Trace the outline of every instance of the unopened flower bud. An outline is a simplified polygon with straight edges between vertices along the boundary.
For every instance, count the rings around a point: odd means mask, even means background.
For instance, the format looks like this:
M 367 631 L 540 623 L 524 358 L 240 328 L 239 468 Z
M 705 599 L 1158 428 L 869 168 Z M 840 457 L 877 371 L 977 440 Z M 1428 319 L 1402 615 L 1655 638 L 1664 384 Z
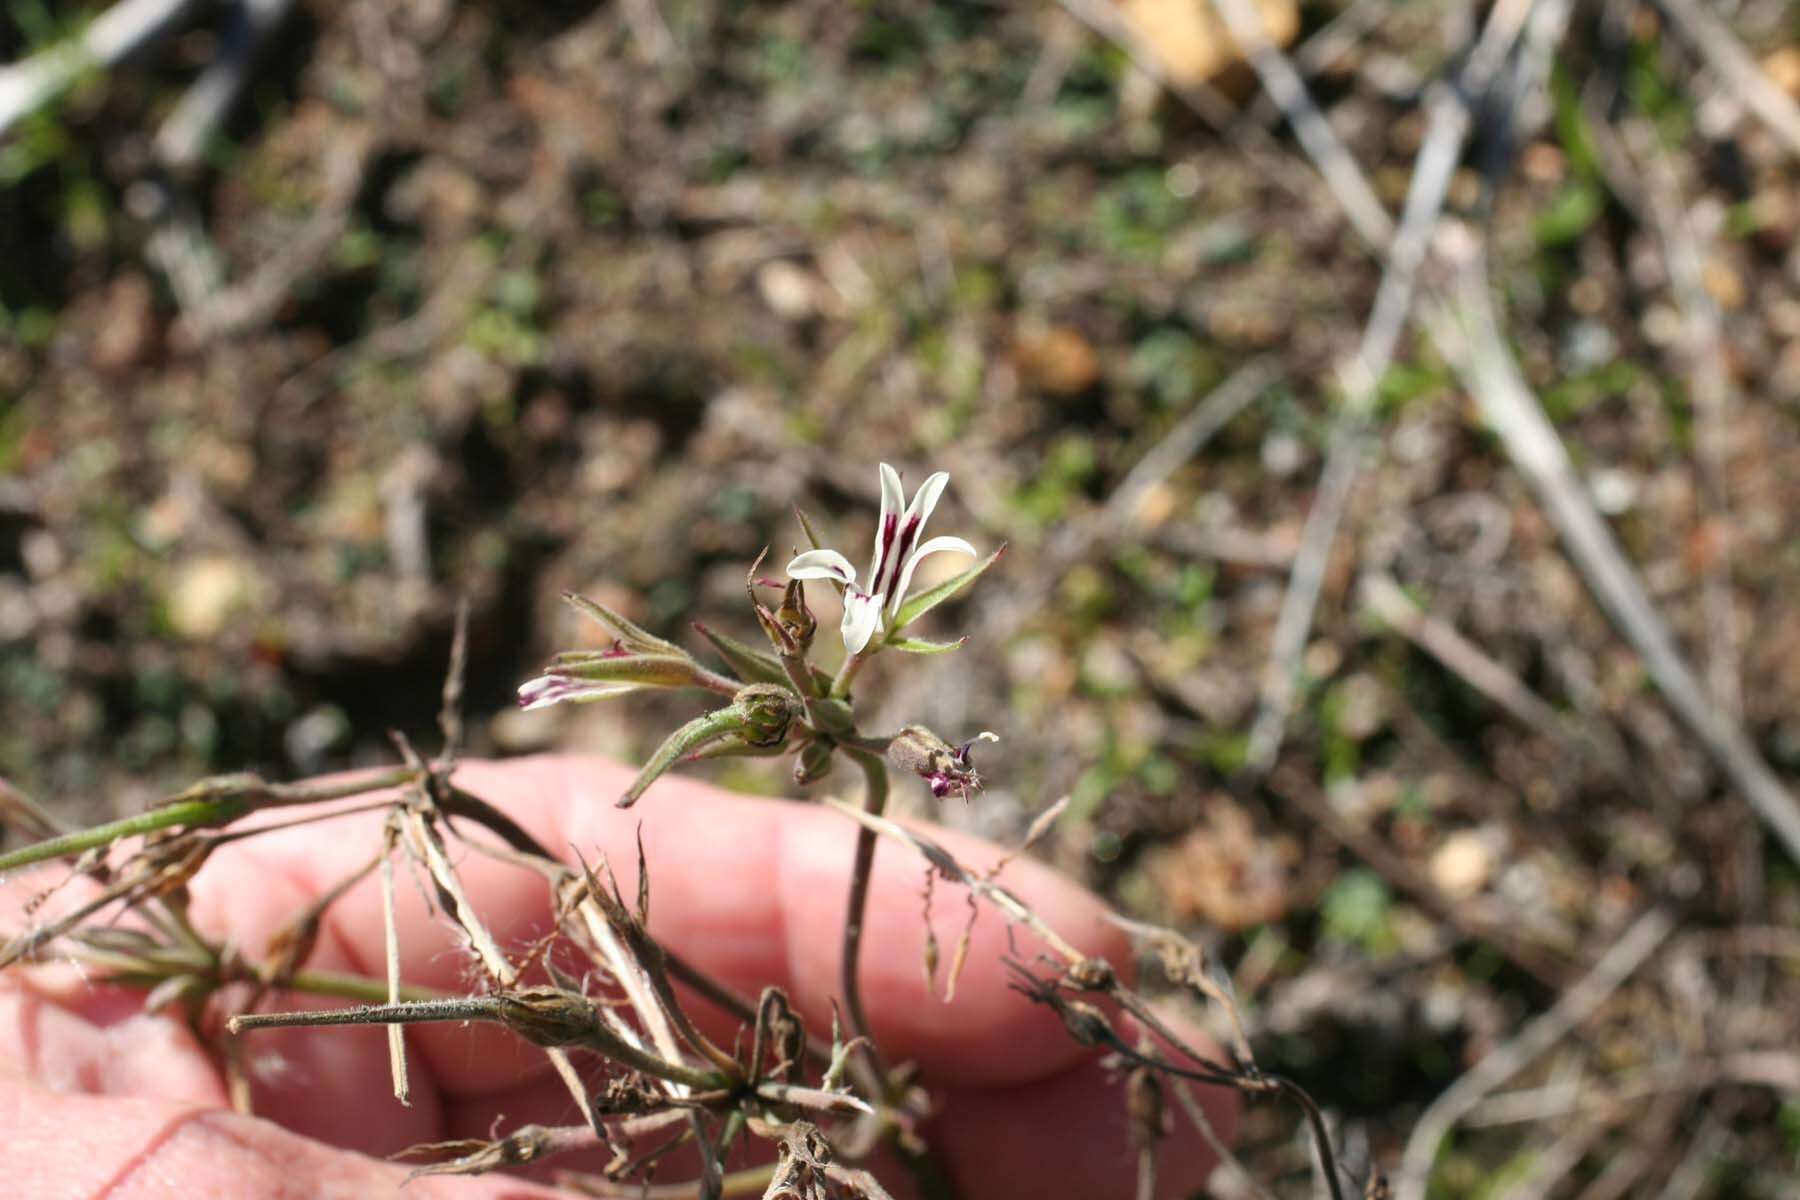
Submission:
M 1139 1065 L 1128 1074 L 1126 1084 L 1126 1103 L 1131 1144 L 1138 1150 L 1151 1149 L 1165 1134 L 1165 1100 L 1162 1080 L 1156 1070 Z
M 647 687 L 669 688 L 695 685 L 699 677 L 697 665 L 683 653 L 669 654 L 636 653 L 619 646 L 605 651 L 560 653 L 545 672 L 517 689 L 520 707 L 530 710 L 568 701 L 587 702 Z
M 496 995 L 498 1020 L 510 1030 L 536 1045 L 550 1047 L 579 1043 L 588 1039 L 596 1030 L 598 1022 L 593 1003 L 581 995 L 555 988 L 534 987 Z
M 759 747 L 778 746 L 785 741 L 796 717 L 801 713 L 803 707 L 790 689 L 774 684 L 753 684 L 742 689 L 737 693 L 732 706 L 742 723 L 738 732 L 747 745 Z
M 820 737 L 808 742 L 796 758 L 793 774 L 795 785 L 805 786 L 825 777 L 833 766 L 835 744 L 827 738 Z
M 913 725 L 903 729 L 889 744 L 887 756 L 894 766 L 925 779 L 935 797 L 942 798 L 954 790 L 960 792 L 966 799 L 969 793 L 980 788 L 981 780 L 971 761 L 970 752 L 973 740 L 954 748 L 923 726 Z M 998 740 L 994 734 L 984 733 L 974 740 Z

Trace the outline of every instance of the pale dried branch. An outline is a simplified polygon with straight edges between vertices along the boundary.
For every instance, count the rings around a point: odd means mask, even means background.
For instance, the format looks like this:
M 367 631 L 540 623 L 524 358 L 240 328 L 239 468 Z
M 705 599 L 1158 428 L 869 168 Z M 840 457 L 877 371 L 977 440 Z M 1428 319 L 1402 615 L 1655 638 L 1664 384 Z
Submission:
M 1432 1166 L 1444 1137 L 1476 1103 L 1555 1044 L 1610 997 L 1663 942 L 1674 927 L 1673 916 L 1665 909 L 1655 907 L 1642 914 L 1585 976 L 1561 994 L 1556 1004 L 1486 1055 L 1433 1102 L 1420 1119 L 1409 1139 L 1394 1186 L 1398 1200 L 1423 1200 Z
M 1741 718 L 1743 701 L 1738 669 L 1739 644 L 1732 592 L 1732 526 L 1725 428 L 1731 406 L 1737 398 L 1725 360 L 1723 319 L 1704 282 L 1705 248 L 1684 201 L 1681 179 L 1650 125 L 1642 118 L 1617 123 L 1619 132 L 1649 185 L 1640 190 L 1644 211 L 1663 247 L 1672 291 L 1683 319 L 1682 358 L 1695 417 L 1694 443 L 1700 498 L 1698 515 L 1709 544 L 1702 572 L 1702 595 L 1707 643 L 1706 679 L 1712 701 L 1730 718 Z
M 1473 122 L 1467 96 L 1483 95 L 1523 25 L 1532 0 L 1502 0 L 1492 12 L 1475 49 L 1456 84 L 1440 80 L 1427 94 L 1427 128 L 1413 171 L 1398 230 L 1387 245 L 1387 262 L 1359 348 L 1343 379 L 1343 396 L 1318 494 L 1309 512 L 1275 630 L 1246 758 L 1251 769 L 1266 771 L 1276 760 L 1297 690 L 1300 658 L 1308 639 L 1337 529 L 1367 451 L 1368 427 L 1382 378 L 1386 375 L 1413 305 L 1416 281 Z M 1253 49 L 1253 60 L 1266 88 L 1293 120 L 1321 119 L 1290 63 L 1262 37 L 1248 0 L 1214 0 L 1241 42 Z M 1347 173 L 1339 159 L 1349 155 L 1326 126 L 1317 145 L 1303 137 L 1301 141 L 1328 182 Z M 1339 181 L 1331 184 L 1341 203 L 1362 205 L 1366 201 Z
M 1763 122 L 1794 154 L 1800 155 L 1800 106 L 1771 82 L 1754 59 L 1735 38 L 1727 25 L 1711 9 L 1693 0 L 1656 0 L 1657 4 L 1692 43 L 1711 68 L 1715 79 Z
M 1800 859 L 1800 807 L 1762 758 L 1737 722 L 1709 703 L 1697 679 L 1582 484 L 1557 433 L 1518 368 L 1500 332 L 1490 296 L 1482 251 L 1473 237 L 1462 231 L 1441 241 L 1440 248 L 1453 271 L 1448 301 L 1430 306 L 1426 315 L 1435 340 L 1481 405 L 1485 419 L 1541 502 L 1591 592 L 1643 659 L 1651 678 L 1680 718 L 1794 858 Z
M 1631 783 L 1631 765 L 1610 729 L 1578 724 L 1558 712 L 1522 682 L 1518 676 L 1447 623 L 1420 609 L 1391 576 L 1376 572 L 1364 574 L 1359 588 L 1363 604 L 1373 615 L 1454 672 L 1464 682 L 1534 731 L 1588 758 L 1620 782 Z
M 0 68 L 0 138 L 25 117 L 49 104 L 88 71 L 111 68 L 165 35 L 197 5 L 197 0 L 123 0 L 89 23 L 76 40 L 45 49 L 28 59 Z

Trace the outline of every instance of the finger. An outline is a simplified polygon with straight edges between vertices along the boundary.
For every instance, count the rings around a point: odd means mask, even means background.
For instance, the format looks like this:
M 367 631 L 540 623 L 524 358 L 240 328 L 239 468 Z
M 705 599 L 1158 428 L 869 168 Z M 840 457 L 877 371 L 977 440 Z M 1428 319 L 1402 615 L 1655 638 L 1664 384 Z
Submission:
M 406 1170 L 305 1138 L 268 1122 L 203 1107 L 150 1099 L 64 1095 L 16 1084 L 0 1084 L 0 1127 L 7 1129 L 7 1193 L 53 1200 L 106 1195 L 137 1200 L 184 1200 L 195 1195 L 231 1198 L 303 1196 L 320 1200 L 357 1200 L 376 1195 L 401 1195 L 439 1200 L 553 1200 L 554 1194 L 514 1179 L 420 1179 L 399 1192 Z
M 1109 1066 L 1102 1058 L 1088 1058 L 1051 1077 L 1029 1085 L 952 1090 L 930 1126 L 931 1139 L 964 1194 L 988 1197 L 1083 1196 L 1133 1195 L 1139 1157 L 1125 1095 L 1125 1071 Z M 1203 1188 L 1219 1159 L 1173 1095 L 1165 1081 L 1162 1126 L 1165 1135 L 1154 1144 L 1158 1196 L 1189 1196 Z M 1195 1084 L 1192 1093 L 1221 1141 L 1228 1145 L 1234 1137 L 1241 1106 L 1235 1091 Z M 1168 1018 L 1177 1031 L 1204 1052 L 1216 1048 L 1209 1038 L 1180 1018 Z M 1173 1062 L 1182 1058 L 1159 1041 L 1159 1051 Z M 1124 1022 L 1126 1038 L 1136 1038 L 1133 1024 Z
M 0 1076 L 21 1083 L 28 1082 L 67 1093 L 156 1094 L 166 1099 L 218 1106 L 227 1100 L 218 1074 L 188 1028 L 180 1023 L 136 1011 L 96 1022 L 23 986 L 0 991 Z
M 233 1055 L 249 1084 L 252 1110 L 278 1113 L 289 1128 L 333 1145 L 386 1154 L 438 1135 L 442 1118 L 440 1102 L 428 1074 L 415 1078 L 410 1108 L 393 1102 L 383 1031 L 365 1028 L 340 1031 L 340 1036 L 319 1039 L 307 1030 L 275 1030 L 204 1047 L 178 1012 L 145 1014 L 143 989 L 108 986 L 74 964 L 53 962 L 0 972 L 0 1058 L 15 1076 L 60 1090 L 99 1095 L 151 1095 L 217 1105 L 225 1102 L 219 1051 Z M 222 879 L 195 890 L 207 899 L 194 907 L 204 926 L 253 958 L 261 954 L 271 932 L 291 920 L 316 894 L 316 889 L 292 878 L 281 862 L 264 861 L 255 842 L 231 848 Z M 341 971 L 361 969 L 328 929 L 307 964 L 312 969 Z M 77 904 L 93 888 L 79 879 L 59 893 L 52 903 Z M 289 994 L 264 1007 L 319 1007 L 329 1001 Z M 35 885 L 28 877 L 0 890 L 9 902 Z

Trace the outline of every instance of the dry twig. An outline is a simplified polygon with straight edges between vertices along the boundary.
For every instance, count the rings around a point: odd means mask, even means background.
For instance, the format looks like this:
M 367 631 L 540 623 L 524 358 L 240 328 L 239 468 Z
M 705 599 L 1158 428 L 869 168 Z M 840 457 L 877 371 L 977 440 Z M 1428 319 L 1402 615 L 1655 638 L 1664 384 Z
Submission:
M 0 138 L 24 118 L 44 107 L 90 70 L 112 68 L 166 34 L 197 5 L 196 0 L 122 0 L 86 26 L 77 40 L 45 49 L 29 59 L 0 68 Z
M 1397 1200 L 1423 1200 L 1431 1168 L 1443 1138 L 1468 1111 L 1489 1092 L 1541 1055 L 1602 1004 L 1662 943 L 1674 927 L 1672 914 L 1661 908 L 1651 908 L 1634 923 L 1582 979 L 1562 993 L 1557 1003 L 1491 1052 L 1434 1101 L 1421 1118 L 1409 1140 L 1395 1184 Z

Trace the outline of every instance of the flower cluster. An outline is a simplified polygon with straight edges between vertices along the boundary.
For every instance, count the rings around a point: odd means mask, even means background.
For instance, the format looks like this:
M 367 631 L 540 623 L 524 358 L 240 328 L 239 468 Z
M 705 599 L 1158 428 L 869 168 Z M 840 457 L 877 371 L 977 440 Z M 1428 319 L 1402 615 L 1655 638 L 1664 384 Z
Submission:
M 828 774 L 836 753 L 845 751 L 878 770 L 881 759 L 921 778 L 940 799 L 955 790 L 966 796 L 981 785 L 965 742 L 958 749 L 919 725 L 883 738 L 858 732 L 849 690 L 863 665 L 878 652 L 939 653 L 956 649 L 962 642 L 931 642 L 904 636 L 906 627 L 965 588 L 995 563 L 1004 547 L 950 579 L 911 595 L 915 571 L 926 557 L 946 550 L 977 558 L 976 548 L 959 536 L 923 537 L 924 528 L 949 482 L 948 473 L 932 473 L 907 503 L 898 471 L 884 462 L 880 467 L 880 506 L 874 550 L 868 571 L 860 581 L 846 556 L 818 544 L 788 562 L 785 581 L 760 579 L 753 564 L 747 582 L 752 610 L 771 647 L 766 652 L 696 623 L 695 628 L 725 660 L 726 673 L 707 668 L 680 646 L 653 635 L 604 605 L 573 595 L 564 598 L 608 630 L 616 641 L 604 650 L 561 653 L 542 674 L 519 687 L 519 703 L 527 709 L 595 700 L 646 688 L 697 688 L 730 698 L 728 703 L 692 719 L 665 739 L 619 802 L 630 804 L 678 761 L 717 755 L 795 755 L 795 783 L 808 784 Z M 806 581 L 831 581 L 842 592 L 845 658 L 834 675 L 809 662 L 816 622 L 804 597 Z M 774 609 L 756 597 L 758 587 L 780 588 L 782 598 Z M 810 538 L 813 525 L 800 515 Z
M 863 653 L 873 636 L 884 631 L 884 617 L 890 621 L 898 614 L 919 563 L 931 554 L 950 550 L 976 558 L 975 547 L 960 537 L 942 536 L 920 543 L 920 535 L 950 478 L 945 471 L 930 475 L 902 511 L 904 493 L 898 472 L 882 462 L 880 511 L 873 557 L 864 586 L 859 586 L 851 562 L 836 550 L 821 548 L 796 555 L 785 568 L 791 580 L 826 579 L 836 582 L 844 592 L 844 609 L 841 630 L 847 651 L 853 655 Z

